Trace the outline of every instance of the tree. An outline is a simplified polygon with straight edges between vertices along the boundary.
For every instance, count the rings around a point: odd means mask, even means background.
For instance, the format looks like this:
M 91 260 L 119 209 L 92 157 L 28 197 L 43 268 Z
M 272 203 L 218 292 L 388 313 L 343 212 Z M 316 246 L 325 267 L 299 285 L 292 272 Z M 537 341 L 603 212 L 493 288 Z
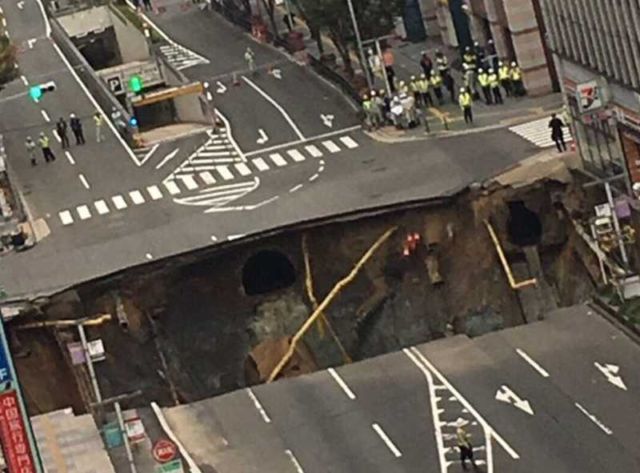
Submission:
M 343 62 L 346 74 L 353 76 L 353 69 L 350 56 L 351 49 L 355 48 L 355 35 L 347 0 L 293 0 L 310 28 L 326 33 L 338 52 Z M 395 17 L 401 15 L 404 7 L 405 0 L 352 0 L 361 36 L 364 41 L 389 34 L 393 29 Z
M 15 66 L 16 62 L 16 51 L 14 47 L 6 36 L 0 36 L 0 84 L 3 84 L 12 80 L 17 76 L 17 70 Z

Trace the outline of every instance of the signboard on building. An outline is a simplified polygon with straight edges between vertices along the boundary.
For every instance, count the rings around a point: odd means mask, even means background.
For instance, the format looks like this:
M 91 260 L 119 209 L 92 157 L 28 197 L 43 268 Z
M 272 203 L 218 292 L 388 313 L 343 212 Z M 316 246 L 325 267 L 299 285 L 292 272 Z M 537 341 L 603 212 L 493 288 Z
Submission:
M 143 84 L 147 87 L 163 84 L 164 80 L 157 64 L 153 61 L 147 62 L 136 61 L 97 71 L 97 73 L 107 84 L 111 92 L 115 95 L 122 95 L 127 93 L 126 85 L 134 75 L 139 77 Z
M 184 472 L 183 468 L 182 459 L 177 459 L 170 462 L 160 465 L 156 465 L 156 473 L 182 473 Z
M 136 443 L 144 441 L 146 437 L 144 424 L 140 418 L 136 416 L 137 417 L 128 418 L 124 420 L 125 429 L 128 438 L 131 443 Z
M 0 436 L 5 457 L 10 473 L 36 473 L 37 471 L 29 440 L 28 432 L 22 417 L 21 408 L 16 391 L 12 389 L 4 392 L 0 395 Z
M 581 113 L 587 113 L 596 111 L 600 109 L 604 106 L 605 102 L 603 95 L 603 88 L 599 85 L 597 81 L 590 81 L 585 83 L 577 84 L 576 88 L 576 92 L 579 108 Z

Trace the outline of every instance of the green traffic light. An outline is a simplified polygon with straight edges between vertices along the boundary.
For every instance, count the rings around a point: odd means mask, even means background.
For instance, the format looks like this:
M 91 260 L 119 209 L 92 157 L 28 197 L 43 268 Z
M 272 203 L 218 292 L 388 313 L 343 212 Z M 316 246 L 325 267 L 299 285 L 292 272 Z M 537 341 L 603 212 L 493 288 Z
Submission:
M 41 98 L 43 94 L 40 86 L 34 86 L 29 89 L 29 94 L 32 100 L 36 102 L 38 102 Z
M 133 93 L 137 93 L 141 92 L 143 88 L 143 84 L 142 80 L 139 75 L 135 75 L 130 78 L 129 85 L 130 89 Z

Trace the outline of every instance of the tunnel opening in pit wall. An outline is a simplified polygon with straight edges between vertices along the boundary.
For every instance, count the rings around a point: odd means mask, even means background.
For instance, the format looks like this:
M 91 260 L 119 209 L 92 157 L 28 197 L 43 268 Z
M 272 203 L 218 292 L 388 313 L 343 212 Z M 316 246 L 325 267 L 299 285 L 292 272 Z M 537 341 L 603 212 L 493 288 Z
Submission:
M 296 272 L 294 266 L 286 255 L 279 251 L 273 250 L 261 250 L 248 258 L 243 267 L 242 272 L 242 278 L 244 293 L 249 296 L 266 294 L 290 287 L 296 282 Z
M 524 201 L 520 200 L 507 202 L 509 213 L 507 224 L 507 228 L 509 240 L 512 244 L 523 247 L 538 245 L 542 237 L 543 228 L 539 215 L 527 207 Z

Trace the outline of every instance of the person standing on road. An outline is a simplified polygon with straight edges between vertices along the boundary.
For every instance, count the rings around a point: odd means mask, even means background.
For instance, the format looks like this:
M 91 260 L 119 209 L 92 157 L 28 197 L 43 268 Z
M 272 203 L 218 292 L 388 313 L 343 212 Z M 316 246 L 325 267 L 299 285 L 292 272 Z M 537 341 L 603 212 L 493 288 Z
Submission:
M 152 7 L 151 0 L 143 0 L 144 7 L 146 11 L 151 11 L 152 9 Z
M 68 129 L 68 125 L 62 116 L 56 123 L 56 131 L 61 142 L 62 149 L 66 149 L 70 147 L 69 141 L 67 133 Z
M 443 81 L 442 76 L 438 71 L 434 70 L 431 77 L 431 85 L 434 91 L 435 96 L 438 100 L 439 105 L 443 105 L 443 100 L 442 85 Z
M 511 78 L 513 90 L 514 97 L 519 97 L 523 96 L 527 93 L 524 88 L 522 77 L 522 72 L 520 68 L 516 62 L 511 62 Z
M 452 75 L 451 74 L 447 74 L 443 76 L 443 80 L 445 88 L 448 90 L 450 97 L 452 103 L 455 103 L 455 81 Z
M 421 56 L 420 64 L 422 69 L 425 76 L 429 77 L 431 76 L 431 72 L 433 68 L 433 63 L 426 51 L 422 51 Z
M 25 141 L 25 147 L 27 151 L 27 154 L 30 160 L 31 165 L 33 166 L 37 165 L 35 153 L 36 148 L 36 144 L 30 136 L 27 136 L 26 140 Z
M 79 118 L 72 112 L 70 115 L 70 127 L 74 134 L 77 145 L 84 145 L 85 141 L 82 124 Z
M 396 74 L 394 68 L 395 59 L 394 54 L 391 48 L 386 48 L 382 54 L 383 65 L 385 69 L 390 90 L 393 94 L 396 90 L 395 83 L 395 78 Z
M 50 148 L 49 138 L 45 134 L 44 132 L 41 132 L 38 141 L 38 143 L 42 151 L 45 162 L 55 161 L 55 156 L 52 152 Z
M 462 87 L 459 94 L 458 101 L 464 116 L 464 120 L 466 124 L 473 124 L 472 103 L 473 100 L 470 92 L 466 88 Z
M 498 78 L 498 74 L 492 69 L 489 69 L 488 74 L 489 80 L 489 84 L 491 88 L 494 104 L 503 104 L 502 95 L 500 89 L 500 83 Z
M 511 75 L 509 66 L 499 61 L 498 68 L 498 73 L 500 82 L 505 92 L 506 97 L 511 97 L 512 93 Z
M 255 62 L 255 54 L 251 48 L 247 47 L 245 52 L 244 54 L 244 58 L 247 63 L 248 68 L 251 73 L 255 74 L 256 69 Z
M 96 135 L 96 142 L 99 143 L 104 140 L 103 133 L 102 135 L 103 123 L 103 119 L 102 115 L 98 112 L 96 112 L 93 117 L 94 123 L 95 123 Z
M 551 130 L 551 137 L 560 153 L 567 151 L 567 147 L 564 138 L 564 129 L 565 125 L 563 121 L 554 113 L 552 116 L 548 126 Z
M 447 58 L 440 50 L 436 50 L 435 54 L 436 66 L 438 72 L 442 76 L 449 74 L 449 63 Z
M 457 446 L 460 452 L 460 458 L 463 470 L 467 470 L 468 468 L 466 462 L 468 460 L 470 461 L 475 471 L 478 471 L 478 468 L 475 462 L 473 452 L 473 447 L 470 441 L 471 435 L 460 425 L 456 430 L 456 436 Z
M 489 74 L 482 69 L 479 69 L 477 78 L 483 93 L 484 98 L 487 105 L 492 105 L 491 89 L 489 79 Z
M 418 89 L 421 96 L 421 100 L 422 104 L 425 108 L 434 106 L 433 100 L 429 91 L 430 83 L 429 79 L 427 78 L 426 74 L 421 74 L 420 78 L 418 81 Z

